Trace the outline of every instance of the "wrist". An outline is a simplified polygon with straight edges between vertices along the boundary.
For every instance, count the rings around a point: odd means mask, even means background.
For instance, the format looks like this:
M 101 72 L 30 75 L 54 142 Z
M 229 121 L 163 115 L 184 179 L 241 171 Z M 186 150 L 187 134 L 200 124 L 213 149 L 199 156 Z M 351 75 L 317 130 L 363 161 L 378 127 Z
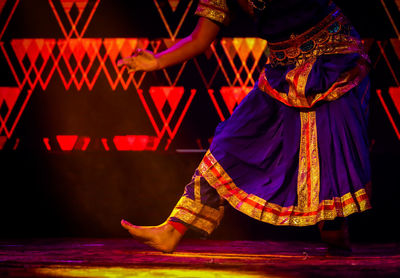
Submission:
M 160 70 L 166 67 L 163 62 L 162 55 L 160 52 L 159 54 L 155 54 L 154 56 L 156 65 L 155 66 L 155 70 Z

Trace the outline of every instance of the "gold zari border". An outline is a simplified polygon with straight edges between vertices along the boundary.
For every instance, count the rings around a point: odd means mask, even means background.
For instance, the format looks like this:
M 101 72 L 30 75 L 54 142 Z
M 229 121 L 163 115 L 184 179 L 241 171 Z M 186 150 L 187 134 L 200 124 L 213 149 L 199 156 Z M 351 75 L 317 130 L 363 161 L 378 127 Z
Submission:
M 207 233 L 207 234 L 211 234 L 214 229 L 218 226 L 223 216 L 224 212 L 224 207 L 220 205 L 219 209 L 215 209 L 200 203 L 184 196 L 178 201 L 169 218 L 173 217 L 178 219 L 189 225 L 194 227 Z
M 201 187 L 200 182 L 201 178 L 200 176 L 196 176 L 194 179 L 194 198 L 195 202 L 196 202 L 200 203 L 201 201 Z
M 252 194 L 249 194 L 237 187 L 228 174 L 209 151 L 208 151 L 199 166 L 200 174 L 206 179 L 209 184 L 217 190 L 218 194 L 229 202 L 234 208 L 255 219 L 275 225 L 290 226 L 304 226 L 313 225 L 323 220 L 331 220 L 338 216 L 345 217 L 356 212 L 361 212 L 371 208 L 367 194 L 364 188 L 354 193 L 348 193 L 341 197 L 335 197 L 331 200 L 324 200 L 319 202 L 318 209 L 305 212 L 297 206 L 283 207 L 269 202 Z
M 286 79 L 289 85 L 289 93 L 280 92 L 272 88 L 265 75 L 265 72 L 262 72 L 259 79 L 259 83 L 258 87 L 264 92 L 281 102 L 289 106 L 301 108 L 311 108 L 318 102 L 323 100 L 326 101 L 332 101 L 337 99 L 358 85 L 368 74 L 369 68 L 365 59 L 360 58 L 357 66 L 342 74 L 338 80 L 332 84 L 330 88 L 327 91 L 308 96 L 305 93 L 305 89 L 308 77 L 316 60 L 315 56 L 306 62 L 290 71 L 286 74 Z
M 287 66 L 289 64 L 295 64 L 295 67 L 286 74 L 286 80 L 289 87 L 288 92 L 280 92 L 271 86 L 264 70 L 259 78 L 258 87 L 272 97 L 289 106 L 301 108 L 311 108 L 318 102 L 323 100 L 328 101 L 332 101 L 337 99 L 355 87 L 367 76 L 369 69 L 369 59 L 363 46 L 361 41 L 357 38 L 351 36 L 350 31 L 351 28 L 347 20 L 337 8 L 334 11 L 318 24 L 301 34 L 291 37 L 288 41 L 273 43 L 269 43 L 269 49 L 271 54 L 267 63 L 273 67 L 277 65 Z M 354 67 L 340 74 L 338 78 L 325 92 L 321 92 L 307 96 L 305 90 L 309 76 L 318 58 L 324 55 L 352 54 L 357 53 L 361 56 Z M 308 50 L 302 50 L 302 45 L 306 45 L 311 43 L 312 47 Z M 333 25 L 337 30 L 329 30 Z
M 307 112 L 300 112 L 301 124 L 301 134 L 299 156 L 298 183 L 297 187 L 298 205 L 298 209 L 303 212 L 318 211 L 319 200 L 320 180 L 319 160 L 318 151 L 316 117 L 315 111 L 311 111 Z

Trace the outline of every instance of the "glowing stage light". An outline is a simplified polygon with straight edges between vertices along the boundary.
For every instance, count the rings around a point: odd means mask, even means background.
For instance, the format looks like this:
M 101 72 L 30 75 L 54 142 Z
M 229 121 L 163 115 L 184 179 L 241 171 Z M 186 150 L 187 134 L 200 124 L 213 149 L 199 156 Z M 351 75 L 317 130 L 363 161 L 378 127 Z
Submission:
M 144 277 L 148 278 L 155 277 L 164 277 L 185 278 L 189 277 L 196 278 L 194 277 L 214 278 L 245 278 L 268 277 L 278 277 L 263 274 L 259 274 L 252 272 L 205 269 L 195 269 L 173 268 L 135 268 L 113 267 L 86 267 L 78 266 L 74 267 L 56 266 L 34 269 L 36 274 L 52 276 L 53 277 L 129 277 Z
M 377 94 L 387 115 L 392 126 L 399 140 L 400 140 L 400 130 L 394 119 L 394 115 L 399 114 L 400 114 L 400 87 L 391 87 L 388 92 L 386 92 L 390 97 L 392 101 L 395 108 L 396 108 L 395 111 L 391 111 L 388 106 L 387 104 L 387 100 L 385 101 L 382 90 L 377 90 Z

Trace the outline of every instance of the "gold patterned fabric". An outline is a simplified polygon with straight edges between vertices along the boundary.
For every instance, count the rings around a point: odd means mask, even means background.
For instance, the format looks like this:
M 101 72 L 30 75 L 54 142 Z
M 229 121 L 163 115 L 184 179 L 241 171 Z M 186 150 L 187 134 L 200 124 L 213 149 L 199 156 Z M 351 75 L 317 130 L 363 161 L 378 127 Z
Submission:
M 353 193 L 348 193 L 340 197 L 335 197 L 329 200 L 318 200 L 318 190 L 319 186 L 318 167 L 310 171 L 299 170 L 299 181 L 304 180 L 306 185 L 299 197 L 304 199 L 300 201 L 298 205 L 287 207 L 283 207 L 269 202 L 253 194 L 249 194 L 237 186 L 229 175 L 217 161 L 209 150 L 200 164 L 198 169 L 200 173 L 212 187 L 216 189 L 219 195 L 229 202 L 234 208 L 255 219 L 275 225 L 292 226 L 304 226 L 313 225 L 323 220 L 332 220 L 337 217 L 344 217 L 356 212 L 361 212 L 371 208 L 365 188 Z M 305 155 L 309 158 L 304 158 L 300 155 L 302 167 L 313 167 L 315 163 L 318 163 L 318 158 L 315 158 L 316 144 L 312 129 L 314 128 L 313 115 L 305 115 L 302 123 L 304 132 L 310 132 L 310 136 L 306 140 L 305 145 L 309 141 L 310 145 Z M 306 184 L 311 181 L 310 187 Z
M 307 83 L 308 77 L 316 60 L 316 56 L 308 60 L 304 63 L 297 67 L 287 73 L 286 78 L 289 88 L 289 93 L 281 92 L 273 88 L 272 88 L 264 72 L 261 74 L 259 80 L 259 88 L 272 97 L 289 106 L 301 108 L 311 108 L 317 103 L 324 100 L 327 101 L 332 101 L 337 99 L 358 85 L 367 75 L 369 70 L 369 66 L 363 58 L 359 59 L 357 66 L 341 74 L 340 78 L 333 83 L 326 91 L 307 96 L 305 90 Z
M 193 200 L 183 195 L 173 210 L 169 218 L 175 218 L 188 225 L 207 234 L 211 234 L 219 224 L 224 214 L 224 206 L 222 205 L 217 209 L 208 206 L 203 204 L 198 200 Z
M 226 2 L 226 0 L 200 0 L 197 8 L 195 14 L 199 16 L 207 18 L 213 21 L 226 25 L 228 22 L 228 8 Z
M 296 66 L 287 73 L 285 78 L 289 88 L 288 92 L 282 92 L 276 89 L 271 86 L 265 71 L 260 75 L 258 85 L 260 89 L 279 101 L 289 106 L 301 108 L 310 108 L 320 101 L 332 101 L 337 99 L 358 85 L 368 75 L 369 69 L 369 59 L 360 40 L 350 35 L 351 28 L 346 19 L 339 10 L 335 10 L 320 23 L 306 32 L 297 36 L 293 36 L 290 40 L 277 43 L 269 43 L 270 56 L 267 64 L 272 67 L 294 65 Z M 359 53 L 359 58 L 355 66 L 345 71 L 324 91 L 308 95 L 305 90 L 309 76 L 314 67 L 319 56 L 324 55 L 346 54 Z
M 318 147 L 318 143 L 316 119 L 316 115 L 315 111 L 300 111 L 301 125 L 301 132 L 299 156 L 299 164 L 297 188 L 298 204 L 298 209 L 304 212 L 317 211 L 319 204 L 320 178 Z
M 298 66 L 304 63 L 310 59 L 324 55 L 359 53 L 365 60 L 369 59 L 361 41 L 352 35 L 353 28 L 338 8 L 333 11 L 319 23 L 314 27 L 299 35 L 292 34 L 290 40 L 274 43 L 270 42 L 268 43 L 270 54 L 268 63 L 273 66 L 285 66 L 289 64 L 294 64 Z
M 173 210 L 169 218 L 172 221 L 177 221 L 183 223 L 188 226 L 207 235 L 211 233 L 219 224 L 224 214 L 224 201 L 213 188 L 209 186 L 205 179 L 196 171 L 190 183 L 186 185 L 184 193 Z

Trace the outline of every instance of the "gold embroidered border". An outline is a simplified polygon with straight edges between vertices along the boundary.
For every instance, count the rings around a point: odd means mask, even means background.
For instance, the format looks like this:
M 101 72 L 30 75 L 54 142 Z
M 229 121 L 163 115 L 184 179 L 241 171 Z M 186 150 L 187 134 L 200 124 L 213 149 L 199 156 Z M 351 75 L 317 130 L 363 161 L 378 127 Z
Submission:
M 208 18 L 209 19 L 223 24 L 227 24 L 228 16 L 228 8 L 226 2 L 226 0 L 200 0 L 197 8 L 195 14 L 199 16 Z
M 190 225 L 209 234 L 218 226 L 223 216 L 224 212 L 224 207 L 221 205 L 219 209 L 215 209 L 183 196 L 178 202 L 171 214 L 169 218 L 173 217 L 178 219 L 189 225 Z
M 295 103 L 300 106 L 305 107 L 308 105 L 307 99 L 305 95 L 305 91 L 307 83 L 308 77 L 316 60 L 315 57 L 300 66 L 295 68 L 287 73 L 286 77 L 289 87 L 289 91 L 287 95 L 288 102 Z
M 318 102 L 323 100 L 328 101 L 332 101 L 337 99 L 355 87 L 367 76 L 369 68 L 365 59 L 360 58 L 357 66 L 348 71 L 343 73 L 336 82 L 335 81 L 326 92 L 318 93 L 314 95 L 306 96 L 302 91 L 305 87 L 307 82 L 308 76 L 316 60 L 315 56 L 305 63 L 288 72 L 286 78 L 289 84 L 289 93 L 280 92 L 271 87 L 263 71 L 260 76 L 258 85 L 261 90 L 279 101 L 289 106 L 301 108 L 311 108 Z
M 196 202 L 200 203 L 201 201 L 200 182 L 201 178 L 200 176 L 196 176 L 194 179 L 194 198 L 195 202 Z
M 304 212 L 315 211 L 318 209 L 319 201 L 320 177 L 317 136 L 316 115 L 315 111 L 310 111 L 308 112 L 300 112 L 301 124 L 301 134 L 299 156 L 298 181 L 297 191 L 298 201 L 298 209 Z
M 305 212 L 300 209 L 296 206 L 284 207 L 271 203 L 254 195 L 248 193 L 237 187 L 233 181 L 214 157 L 209 150 L 198 167 L 202 176 L 207 180 L 210 185 L 216 189 L 220 196 L 227 200 L 233 207 L 242 212 L 255 219 L 275 225 L 306 226 L 315 224 L 323 220 L 331 220 L 338 216 L 344 217 L 356 212 L 361 212 L 371 208 L 367 194 L 365 189 L 361 189 L 355 193 L 348 193 L 341 197 L 336 197 L 331 200 L 324 200 L 319 203 L 317 210 L 313 211 Z
M 301 34 L 292 34 L 289 40 L 277 42 L 269 42 L 270 55 L 267 63 L 273 67 L 278 66 L 283 66 L 291 64 L 300 65 L 312 57 L 317 57 L 323 55 L 359 53 L 364 59 L 369 60 L 368 56 L 360 39 L 351 35 L 353 28 L 350 23 L 338 7 L 317 24 Z

